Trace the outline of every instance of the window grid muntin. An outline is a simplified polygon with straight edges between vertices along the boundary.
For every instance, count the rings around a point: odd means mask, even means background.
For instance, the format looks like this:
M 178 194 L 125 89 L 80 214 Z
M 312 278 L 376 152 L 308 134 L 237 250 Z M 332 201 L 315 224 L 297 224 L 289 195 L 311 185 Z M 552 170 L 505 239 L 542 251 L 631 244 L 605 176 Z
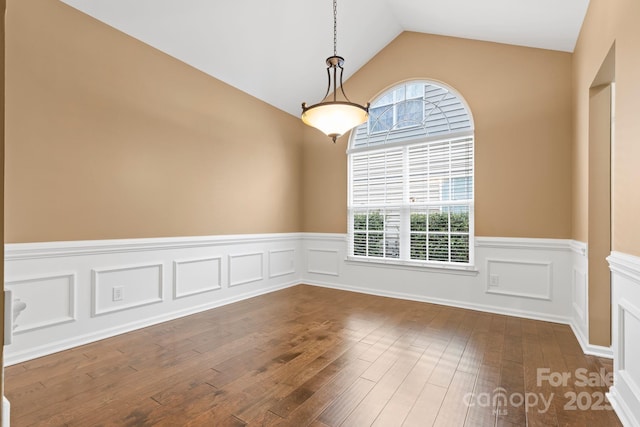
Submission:
M 371 209 L 358 209 L 353 211 L 352 220 L 354 224 L 353 229 L 353 247 L 352 254 L 356 256 L 399 259 L 399 249 L 400 239 L 399 228 L 400 216 L 399 209 L 387 208 L 375 208 Z M 387 221 L 387 218 L 395 216 L 394 215 L 398 217 L 397 222 L 397 230 L 393 230 L 393 221 Z M 382 224 L 378 224 L 379 219 L 383 217 Z
M 463 99 L 453 91 L 436 83 L 424 81 L 420 82 L 410 82 L 400 85 L 406 92 L 407 87 L 423 87 L 422 123 L 398 127 L 394 125 L 393 100 L 397 98 L 398 86 L 389 90 L 373 101 L 370 111 L 370 120 L 356 128 L 352 134 L 351 149 L 365 146 L 370 147 L 395 141 L 399 139 L 405 140 L 447 135 L 467 131 L 473 134 L 473 120 Z M 380 107 L 385 107 L 392 113 L 388 114 L 391 125 L 383 129 L 375 125 L 371 127 L 371 119 L 375 117 L 375 110 Z M 408 99 L 416 99 L 412 96 Z
M 417 84 L 415 82 L 405 84 L 386 93 L 371 105 L 369 109 L 370 118 L 375 118 L 373 124 L 369 121 L 365 124 L 368 128 L 369 134 L 382 134 L 393 130 L 420 126 L 425 119 L 425 105 L 426 87 L 423 83 Z M 422 100 L 422 105 L 419 122 L 406 120 L 401 120 L 398 110 L 403 106 L 409 103 L 413 103 Z M 388 127 L 380 127 L 380 118 L 386 114 L 385 121 L 391 119 Z M 424 86 L 414 94 L 408 95 L 409 89 L 419 88 L 420 86 Z M 378 110 L 383 112 L 381 114 L 375 115 Z M 402 91 L 402 96 L 399 95 Z
M 440 98 L 438 106 L 445 110 L 454 104 L 450 111 L 457 112 L 454 116 L 448 118 L 448 134 L 430 134 L 426 132 L 424 136 L 418 139 L 401 140 L 365 145 L 356 145 L 356 130 L 352 136 L 352 143 L 349 152 L 350 163 L 349 212 L 350 224 L 353 220 L 353 211 L 362 208 L 383 210 L 392 208 L 401 212 L 400 249 L 399 261 L 417 262 L 426 264 L 473 265 L 473 211 L 473 179 L 474 173 L 473 150 L 474 142 L 471 118 L 463 101 L 444 88 L 440 88 Z M 403 193 L 401 205 L 369 204 L 354 204 L 352 174 L 355 156 L 359 155 L 385 151 L 394 149 L 402 149 L 405 164 L 403 168 Z M 412 175 L 409 171 L 407 150 L 425 145 L 435 147 L 438 143 L 450 148 L 443 153 L 447 155 L 446 162 L 440 159 L 441 176 L 447 178 L 450 185 L 444 190 L 440 188 L 440 193 L 446 190 L 446 197 L 432 197 L 428 200 L 409 200 L 416 195 L 410 191 Z M 449 217 L 457 210 L 466 210 L 467 214 L 467 231 L 451 229 L 451 221 L 448 222 L 448 229 L 443 232 L 429 231 L 421 232 L 411 231 L 411 213 L 419 209 L 441 209 L 445 208 L 450 209 Z M 427 259 L 418 262 L 411 255 L 411 235 L 422 234 L 426 238 L 427 246 L 425 258 L 429 258 L 428 253 L 429 237 L 445 236 L 447 241 L 446 250 L 446 261 Z M 429 164 L 429 178 L 437 177 L 438 171 Z M 371 259 L 371 257 L 359 257 L 353 253 L 353 235 L 350 240 L 350 254 L 357 258 Z M 466 263 L 459 252 L 466 245 Z M 385 230 L 385 242 L 391 231 Z M 425 84 L 425 87 L 438 87 L 432 84 Z M 393 236 L 397 238 L 398 233 L 394 231 Z M 448 168 L 441 168 L 445 162 Z M 350 226 L 349 232 L 354 232 Z M 458 127 L 456 123 L 463 123 Z
M 370 188 L 365 199 L 354 197 L 353 184 L 350 189 L 350 218 L 353 219 L 356 211 L 366 209 L 370 212 L 379 211 L 385 219 L 388 211 L 400 211 L 400 232 L 388 230 L 384 221 L 383 231 L 374 230 L 374 236 L 380 239 L 383 255 L 376 251 L 375 258 L 389 258 L 386 253 L 388 246 L 388 235 L 400 236 L 400 245 L 399 257 L 394 254 L 393 258 L 408 261 L 422 261 L 429 263 L 464 265 L 471 264 L 473 257 L 472 241 L 473 207 L 473 137 L 450 139 L 419 143 L 411 143 L 401 147 L 363 151 L 350 155 L 351 183 L 363 180 L 357 176 L 366 166 L 367 174 L 371 174 L 373 164 L 374 174 L 377 180 L 384 176 L 394 176 L 396 187 L 400 181 L 396 176 L 399 163 L 399 153 L 402 153 L 402 166 L 403 181 L 402 198 L 397 193 L 397 188 L 392 199 L 395 203 L 384 203 L 390 199 L 388 193 L 374 192 L 372 201 Z M 448 226 L 447 230 L 427 230 L 423 233 L 411 231 L 411 215 L 418 207 L 428 214 L 446 208 L 449 219 L 454 210 L 466 209 L 468 226 L 467 231 L 451 230 L 451 220 L 447 222 Z M 446 246 L 440 241 L 440 248 L 446 248 L 446 256 L 432 257 L 427 256 L 422 260 L 418 260 L 410 254 L 415 251 L 411 244 L 418 234 L 423 234 L 426 239 L 426 254 L 435 245 L 437 237 L 446 237 Z M 461 200 L 445 200 L 452 195 L 451 185 L 447 197 L 442 198 L 441 181 L 453 178 L 468 178 L 468 198 Z M 426 196 L 421 200 L 411 200 L 412 190 L 410 182 L 415 168 L 425 169 L 427 177 Z M 451 252 L 459 242 L 466 239 L 468 251 L 465 262 Z M 456 153 L 460 152 L 460 147 L 469 154 L 462 167 L 450 167 L 455 161 Z M 355 233 L 350 239 L 353 249 L 349 252 L 355 257 L 370 257 L 368 248 L 364 255 L 355 250 Z M 424 165 L 416 161 L 411 154 L 427 152 Z M 432 150 L 438 153 L 434 159 L 429 155 Z M 403 250 L 403 241 L 410 244 Z M 387 187 L 376 182 L 375 186 Z M 388 159 L 393 159 L 391 168 Z M 349 231 L 355 232 L 352 227 Z

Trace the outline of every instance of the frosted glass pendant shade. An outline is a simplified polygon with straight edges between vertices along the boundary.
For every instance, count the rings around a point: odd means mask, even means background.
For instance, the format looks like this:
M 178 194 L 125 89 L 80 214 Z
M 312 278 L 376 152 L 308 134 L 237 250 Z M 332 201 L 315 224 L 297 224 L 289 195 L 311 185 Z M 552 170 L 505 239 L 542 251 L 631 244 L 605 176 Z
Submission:
M 367 108 L 351 102 L 331 101 L 313 105 L 309 107 L 303 104 L 303 112 L 301 117 L 303 122 L 308 125 L 318 129 L 328 136 L 335 140 L 351 129 L 367 121 L 368 117 L 368 113 Z
M 334 33 L 333 48 L 334 54 L 326 59 L 328 83 L 327 90 L 323 99 L 327 99 L 330 93 L 333 92 L 333 100 L 318 103 L 307 107 L 306 103 L 302 103 L 302 120 L 305 124 L 318 129 L 331 138 L 335 144 L 336 139 L 351 129 L 363 123 L 368 120 L 369 104 L 363 106 L 351 102 L 346 95 L 343 86 L 343 71 L 344 58 L 337 55 L 337 0 L 333 0 L 333 25 Z M 345 101 L 337 101 L 338 89 Z

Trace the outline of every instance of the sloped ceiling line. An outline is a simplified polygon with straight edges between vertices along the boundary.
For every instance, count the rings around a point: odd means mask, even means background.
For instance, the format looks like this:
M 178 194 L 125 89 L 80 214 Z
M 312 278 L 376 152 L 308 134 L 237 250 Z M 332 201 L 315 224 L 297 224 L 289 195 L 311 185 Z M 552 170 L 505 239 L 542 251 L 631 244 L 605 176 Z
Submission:
M 73 7 L 202 71 L 293 115 L 299 115 L 301 101 L 317 102 L 326 84 L 325 58 L 332 54 L 333 31 L 332 4 L 329 0 L 239 0 L 226 2 L 207 0 L 60 0 Z M 412 31 L 569 52 L 573 51 L 590 0 L 343 0 L 338 3 L 338 54 L 346 58 L 345 81 L 403 31 Z

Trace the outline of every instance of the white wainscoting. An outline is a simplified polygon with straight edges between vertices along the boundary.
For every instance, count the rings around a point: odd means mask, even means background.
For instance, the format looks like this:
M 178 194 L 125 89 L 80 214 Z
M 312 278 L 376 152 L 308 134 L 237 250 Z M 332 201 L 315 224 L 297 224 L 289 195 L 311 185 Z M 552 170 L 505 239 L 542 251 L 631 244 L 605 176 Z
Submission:
M 338 249 L 328 249 L 306 248 L 307 257 L 306 258 L 306 272 L 318 275 L 340 276 L 339 270 L 341 261 L 344 257 Z
M 486 258 L 486 281 L 487 285 L 486 292 L 501 295 L 508 295 L 516 297 L 538 299 L 550 301 L 553 277 L 552 272 L 552 264 L 550 261 L 538 262 L 519 260 L 510 260 Z
M 229 262 L 229 287 L 244 285 L 249 283 L 262 281 L 264 278 L 264 271 L 263 252 L 250 252 L 252 253 L 231 254 L 228 256 Z
M 286 275 L 294 274 L 296 271 L 296 252 L 295 248 L 287 248 L 289 249 L 275 250 L 269 250 L 269 278 L 274 278 Z
M 613 348 L 595 345 L 589 343 L 589 319 L 588 315 L 589 311 L 588 267 L 587 244 L 579 241 L 572 241 L 570 245 L 572 253 L 571 280 L 571 304 L 570 325 L 584 353 L 601 357 L 613 358 Z
M 93 305 L 92 315 L 96 316 L 151 304 L 163 302 L 163 263 L 153 263 L 143 265 L 114 267 L 112 268 L 92 269 Z M 114 293 L 117 289 L 121 293 L 117 300 Z
M 19 244 L 5 245 L 5 286 L 13 291 L 13 296 L 26 303 L 27 307 L 16 320 L 12 344 L 5 347 L 5 363 L 9 365 L 143 327 L 291 286 L 300 283 L 299 269 L 302 239 L 299 233 L 281 234 L 116 240 Z
M 10 280 L 5 281 L 5 287 L 13 292 L 13 299 L 26 303 L 31 309 L 22 313 L 18 322 L 14 325 L 13 334 L 17 335 L 43 328 L 51 327 L 76 320 L 76 275 L 72 273 L 59 273 L 47 275 Z
M 572 252 L 571 289 L 571 326 L 573 331 L 582 347 L 583 351 L 587 352 L 589 348 L 588 338 L 589 334 L 588 303 L 588 267 L 587 244 L 582 242 L 573 241 L 571 245 Z
M 474 270 L 448 270 L 387 263 L 375 263 L 351 260 L 347 260 L 347 236 L 343 234 L 319 234 L 307 233 L 302 236 L 306 262 L 302 271 L 302 283 L 398 298 L 421 301 L 570 324 L 571 304 L 571 272 L 572 260 L 571 241 L 551 239 L 476 238 L 476 265 Z M 496 276 L 491 283 L 491 275 Z
M 222 260 L 222 256 L 211 257 L 198 259 L 184 260 L 178 260 L 174 261 L 174 292 L 175 298 L 181 298 L 202 293 L 218 290 L 222 288 L 221 264 Z
M 640 279 L 640 258 L 617 252 L 612 252 L 608 259 L 612 275 L 612 338 L 614 357 L 614 385 L 610 390 L 608 398 L 622 422 L 626 426 L 640 426 Z
M 302 283 L 392 297 L 429 302 L 503 314 L 570 324 L 586 336 L 586 248 L 573 241 L 560 239 L 476 238 L 475 268 L 468 270 L 445 269 L 347 260 L 347 236 L 343 234 L 308 233 L 277 234 L 14 244 L 5 245 L 5 285 L 28 306 L 17 320 L 12 344 L 5 348 L 5 362 L 12 364 L 128 331 Z

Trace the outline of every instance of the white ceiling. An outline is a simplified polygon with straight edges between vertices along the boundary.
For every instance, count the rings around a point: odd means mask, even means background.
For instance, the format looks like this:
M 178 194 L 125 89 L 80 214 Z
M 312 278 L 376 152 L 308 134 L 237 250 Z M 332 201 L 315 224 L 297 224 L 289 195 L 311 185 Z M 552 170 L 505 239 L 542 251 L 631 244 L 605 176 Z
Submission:
M 68 4 L 182 61 L 293 115 L 299 115 L 301 102 L 314 103 L 319 101 L 326 89 L 325 58 L 333 54 L 333 12 L 331 0 L 61 0 Z M 345 80 L 361 67 L 404 30 L 572 52 L 590 0 L 339 0 L 338 5 L 338 54 L 345 57 Z

